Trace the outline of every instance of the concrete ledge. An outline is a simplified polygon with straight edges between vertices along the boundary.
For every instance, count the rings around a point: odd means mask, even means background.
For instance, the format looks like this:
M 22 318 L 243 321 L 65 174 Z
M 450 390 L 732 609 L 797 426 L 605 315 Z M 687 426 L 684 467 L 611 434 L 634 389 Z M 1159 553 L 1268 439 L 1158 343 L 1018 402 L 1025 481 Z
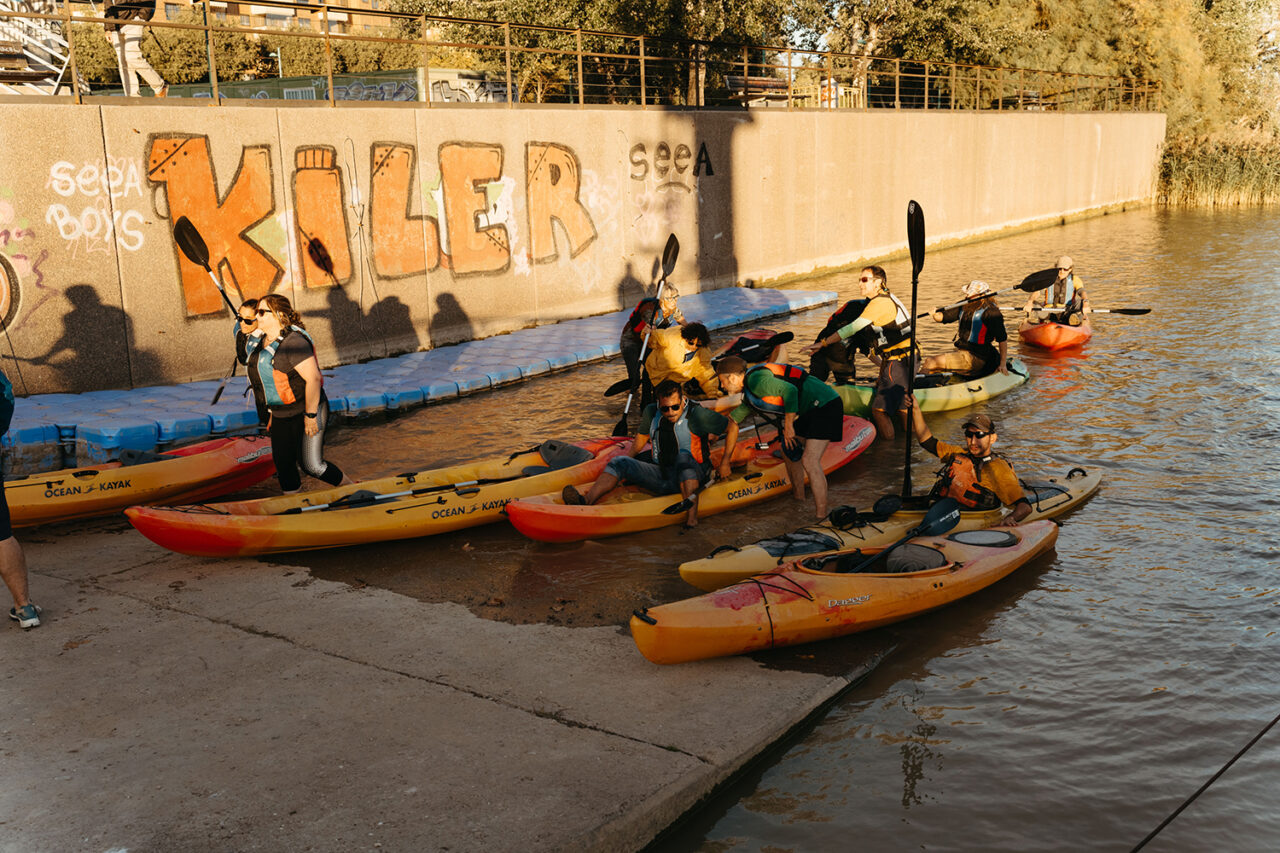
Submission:
M 640 848 L 742 766 L 849 686 L 849 676 L 782 670 L 745 657 L 676 667 L 656 667 L 639 656 L 624 629 L 513 625 L 479 618 L 457 604 L 426 604 L 385 591 L 314 580 L 305 570 L 254 560 L 210 561 L 174 555 L 104 522 L 86 531 L 54 531 L 25 543 L 45 624 L 31 631 L 0 627 L 7 718 L 0 732 L 0 813 L 22 816 L 5 827 L 13 847 L 31 851 L 128 849 L 343 850 L 628 850 Z
M 77 464 L 92 464 L 115 458 L 122 449 L 153 450 L 257 428 L 257 416 L 243 373 L 229 380 L 217 405 L 210 404 L 219 382 L 208 380 L 180 385 L 67 394 L 46 394 L 19 399 L 10 431 L 0 441 L 6 453 L 5 473 L 32 473 Z M 326 390 L 332 411 L 351 419 L 392 412 L 488 390 L 583 364 L 618 356 L 618 335 L 630 309 L 394 357 L 326 369 Z M 835 292 L 730 288 L 681 297 L 685 317 L 699 320 L 714 330 L 779 316 L 835 302 Z

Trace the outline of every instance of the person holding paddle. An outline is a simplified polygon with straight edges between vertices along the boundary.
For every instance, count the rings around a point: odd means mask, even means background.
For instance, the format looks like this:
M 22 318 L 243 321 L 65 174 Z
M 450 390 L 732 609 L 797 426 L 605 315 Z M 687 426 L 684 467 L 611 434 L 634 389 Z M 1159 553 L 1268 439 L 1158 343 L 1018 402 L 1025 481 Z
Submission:
M 859 342 L 870 347 L 872 361 L 880 367 L 871 408 L 871 416 L 880 438 L 891 439 L 896 435 L 890 412 L 900 413 L 906 428 L 906 399 L 910 372 L 914 370 L 911 341 L 912 322 L 908 310 L 888 289 L 886 272 L 879 266 L 868 266 L 863 269 L 859 280 L 863 295 L 868 301 L 858 318 L 801 351 L 809 356 L 828 345 L 842 342 L 858 335 Z
M 987 283 L 979 280 L 973 280 L 962 289 L 966 301 L 962 305 L 936 309 L 931 316 L 938 323 L 960 322 L 954 344 L 956 350 L 942 355 L 925 358 L 922 365 L 922 373 L 952 371 L 974 378 L 986 376 L 997 370 L 1003 374 L 1008 374 L 1007 353 L 1007 334 L 1002 313 Z
M 312 340 L 305 330 L 301 318 L 282 294 L 269 294 L 261 299 L 256 311 L 258 330 L 249 336 L 246 347 L 248 355 L 248 373 L 255 392 L 264 399 L 270 414 L 268 428 L 278 478 L 284 494 L 294 494 L 301 489 L 300 469 L 331 486 L 345 485 L 351 482 L 338 467 L 323 458 L 323 438 L 329 415 L 329 405 L 323 391 L 323 380 Z
M 783 441 L 784 461 L 796 500 L 805 500 L 805 474 L 812 489 L 817 519 L 827 516 L 827 480 L 822 465 L 822 457 L 829 443 L 841 439 L 843 432 L 843 402 L 833 388 L 795 365 L 768 363 L 748 368 L 744 360 L 733 355 L 720 360 L 716 369 L 721 387 L 726 394 L 743 393 L 743 401 L 727 415 L 736 426 L 753 410 L 777 425 Z M 719 471 L 722 480 L 730 475 L 730 461 L 737 437 L 737 429 L 726 435 L 726 444 Z
M 1064 255 L 1057 260 L 1057 279 L 1040 293 L 1032 292 L 1023 308 L 1027 313 L 1029 321 L 1035 323 L 1044 321 L 1036 309 L 1055 309 L 1053 319 L 1057 322 L 1079 327 L 1091 310 L 1084 289 L 1083 279 L 1074 275 L 1072 258 Z M 1037 294 L 1042 298 L 1037 301 Z
M 992 451 L 998 437 L 995 424 L 989 416 L 981 414 L 970 417 L 963 425 L 965 446 L 961 447 L 936 440 L 928 428 L 918 406 L 912 398 L 908 403 L 917 439 L 922 448 L 945 462 L 930 496 L 936 499 L 953 498 L 964 508 L 986 510 L 1007 506 L 1012 511 L 996 526 L 1014 526 L 1030 514 L 1032 507 L 1010 463 Z
M 678 306 L 678 289 L 669 283 L 664 285 L 660 297 L 646 297 L 639 302 L 624 325 L 619 342 L 621 354 L 628 374 L 629 386 L 633 393 L 638 388 L 641 378 L 641 357 L 647 332 L 652 329 L 667 329 L 674 325 L 683 326 L 686 321 Z M 647 404 L 648 400 L 642 400 L 642 404 Z
M 257 312 L 259 300 L 255 298 L 244 299 L 237 311 L 237 320 L 234 327 L 237 363 L 247 367 L 249 358 L 248 343 L 251 335 L 257 331 Z M 264 426 L 269 422 L 270 416 L 264 399 L 258 387 L 251 382 L 249 387 L 253 390 L 259 423 Z
M 627 454 L 613 457 L 584 497 L 573 485 L 564 486 L 561 499 L 568 505 L 591 505 L 620 484 L 632 484 L 655 495 L 680 493 L 689 502 L 684 527 L 691 528 L 698 524 L 697 494 L 708 480 L 711 472 L 711 447 L 716 436 L 725 435 L 727 440 L 736 442 L 737 423 L 710 409 L 692 402 L 686 396 L 680 383 L 667 379 L 655 389 L 657 404 L 643 408 L 637 433 Z M 636 459 L 652 443 L 652 462 Z M 730 443 L 724 452 L 727 460 L 732 448 Z

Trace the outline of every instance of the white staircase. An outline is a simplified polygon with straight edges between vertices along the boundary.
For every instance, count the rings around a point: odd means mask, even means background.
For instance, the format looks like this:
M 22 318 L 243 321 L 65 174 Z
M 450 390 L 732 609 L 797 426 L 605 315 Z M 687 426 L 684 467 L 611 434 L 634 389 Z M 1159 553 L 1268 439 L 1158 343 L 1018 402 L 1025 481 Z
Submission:
M 32 13 L 53 15 L 59 13 L 56 0 L 0 0 L 0 94 L 58 94 L 60 89 L 71 90 L 68 43 L 61 21 L 13 17 L 2 13 Z

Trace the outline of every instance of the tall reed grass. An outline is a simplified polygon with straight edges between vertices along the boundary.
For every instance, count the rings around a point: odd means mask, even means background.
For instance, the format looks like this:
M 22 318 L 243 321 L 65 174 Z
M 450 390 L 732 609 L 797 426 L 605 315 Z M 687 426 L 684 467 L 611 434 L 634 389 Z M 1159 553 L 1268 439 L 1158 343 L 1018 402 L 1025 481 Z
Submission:
M 1227 206 L 1256 205 L 1280 202 L 1280 142 L 1258 141 L 1231 141 L 1175 140 L 1167 142 L 1162 159 L 1158 196 L 1159 203 L 1171 206 Z

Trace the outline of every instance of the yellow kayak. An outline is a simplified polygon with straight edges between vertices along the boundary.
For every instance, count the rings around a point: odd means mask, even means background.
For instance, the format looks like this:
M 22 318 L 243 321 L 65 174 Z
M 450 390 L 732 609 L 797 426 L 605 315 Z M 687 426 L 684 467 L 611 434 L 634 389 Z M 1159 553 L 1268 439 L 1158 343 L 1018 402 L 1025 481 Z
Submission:
M 921 523 L 926 510 L 923 506 L 885 514 L 845 507 L 835 509 L 823 523 L 807 526 L 793 532 L 740 547 L 720 546 L 707 557 L 682 563 L 678 570 L 685 581 L 702 590 L 712 591 L 760 573 L 775 569 L 778 565 L 817 553 L 886 546 L 899 539 Z M 1075 508 L 1097 491 L 1101 483 L 1101 471 L 1088 472 L 1079 467 L 1071 469 L 1064 477 L 1030 478 L 1021 481 L 1033 511 L 1023 522 L 1055 517 Z M 988 528 L 1000 523 L 1009 510 L 1002 508 L 988 511 L 968 510 L 962 512 L 955 530 L 971 530 Z
M 977 379 L 956 381 L 924 387 L 914 386 L 914 394 L 922 412 L 936 412 L 961 408 L 979 403 L 1010 390 L 1026 382 L 1029 377 L 1025 364 L 1017 359 L 1009 359 L 1009 374 L 996 372 Z M 863 416 L 869 413 L 874 387 L 870 385 L 851 384 L 834 386 L 843 401 L 845 414 Z M 929 376 L 916 376 L 917 382 L 942 381 L 942 375 Z
M 5 482 L 5 494 L 14 528 L 112 514 L 135 504 L 201 500 L 231 493 L 260 482 L 275 473 L 269 439 L 260 435 L 235 438 L 219 438 L 145 457 L 147 461 L 130 464 L 111 462 L 96 466 L 39 473 Z
M 514 498 L 594 480 L 611 457 L 626 450 L 632 439 L 611 437 L 574 443 L 548 442 L 536 448 L 501 457 L 444 468 L 425 470 L 323 490 L 257 500 L 173 507 L 130 507 L 126 512 L 132 524 L 149 539 L 170 550 L 198 556 L 238 556 L 319 549 L 431 535 L 500 520 L 503 506 Z

